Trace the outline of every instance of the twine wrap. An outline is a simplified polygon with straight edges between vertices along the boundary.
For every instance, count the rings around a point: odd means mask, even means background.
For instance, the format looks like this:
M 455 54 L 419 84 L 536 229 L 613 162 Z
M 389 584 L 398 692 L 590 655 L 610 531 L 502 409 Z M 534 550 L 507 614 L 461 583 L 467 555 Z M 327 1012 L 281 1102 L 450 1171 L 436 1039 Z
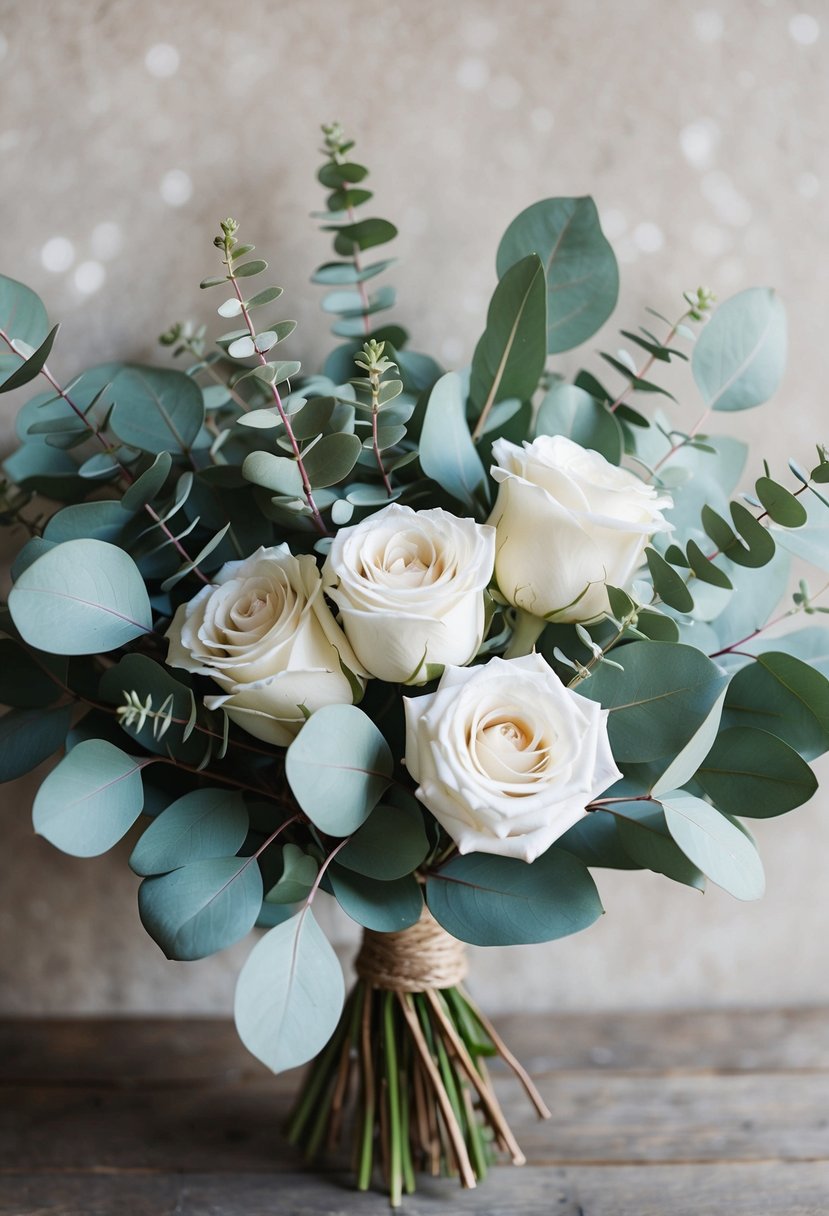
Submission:
M 468 965 L 465 946 L 445 931 L 434 919 L 425 906 L 418 922 L 405 930 L 388 933 L 379 933 L 366 929 L 355 965 L 358 976 L 375 987 L 401 992 L 416 992 L 453 987 L 461 983 L 467 973 Z

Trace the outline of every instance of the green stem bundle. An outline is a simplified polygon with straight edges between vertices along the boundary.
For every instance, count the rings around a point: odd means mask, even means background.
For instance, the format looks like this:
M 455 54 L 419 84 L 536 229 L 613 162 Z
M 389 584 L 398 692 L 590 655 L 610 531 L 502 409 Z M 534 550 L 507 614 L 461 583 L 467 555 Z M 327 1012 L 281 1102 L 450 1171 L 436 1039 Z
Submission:
M 311 1161 L 342 1146 L 344 1126 L 352 1127 L 352 1157 L 358 1190 L 367 1190 L 378 1171 L 394 1208 L 415 1190 L 415 1172 L 458 1177 L 462 1187 L 473 1188 L 500 1152 L 508 1155 L 514 1165 L 525 1160 L 501 1110 L 486 1067 L 486 1058 L 500 1055 L 522 1081 L 541 1118 L 550 1113 L 525 1071 L 514 1058 L 485 1017 L 460 987 L 413 992 L 395 991 L 359 979 L 347 1000 L 338 1027 L 324 1052 L 313 1062 L 288 1123 L 288 1138 Z

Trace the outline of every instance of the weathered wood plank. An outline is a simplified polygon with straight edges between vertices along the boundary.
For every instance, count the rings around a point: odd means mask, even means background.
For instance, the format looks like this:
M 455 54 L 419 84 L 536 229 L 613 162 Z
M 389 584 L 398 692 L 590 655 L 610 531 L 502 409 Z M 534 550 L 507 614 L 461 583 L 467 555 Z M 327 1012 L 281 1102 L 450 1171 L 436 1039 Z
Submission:
M 531 1164 L 607 1162 L 810 1160 L 829 1159 L 829 1076 L 797 1074 L 635 1076 L 565 1073 L 537 1078 L 554 1115 L 548 1122 L 536 1120 L 517 1084 L 509 1077 L 498 1077 L 497 1090 L 505 1112 Z M 0 1170 L 109 1169 L 127 1168 L 258 1172 L 296 1169 L 297 1159 L 283 1142 L 280 1131 L 290 1100 L 284 1080 L 205 1090 L 183 1087 L 125 1089 L 73 1087 L 5 1087 L 0 1098 Z
M 680 1216 L 822 1216 L 829 1207 L 829 1164 L 794 1164 L 572 1167 L 550 1170 L 529 1168 L 493 1170 L 483 1187 L 466 1193 L 450 1181 L 424 1179 L 417 1195 L 404 1201 L 400 1216 L 453 1216 L 474 1212 L 476 1216 Z M 293 1173 L 275 1177 L 270 1175 L 100 1176 L 34 1176 L 0 1179 L 0 1215 L 7 1216 L 109 1216 L 117 1212 L 135 1216 L 289 1216 L 376 1216 L 386 1209 L 382 1195 L 355 1193 L 344 1180 Z
M 829 1070 L 829 1011 L 817 1008 L 798 1010 L 702 1011 L 532 1015 L 517 1015 L 499 1019 L 499 1027 L 526 1064 L 535 1072 L 580 1070 L 601 1071 L 754 1071 Z M 125 1086 L 148 1084 L 235 1084 L 269 1075 L 241 1046 L 231 1023 L 223 1019 L 143 1019 L 69 1020 L 34 1019 L 0 1022 L 0 1083 L 42 1080 Z

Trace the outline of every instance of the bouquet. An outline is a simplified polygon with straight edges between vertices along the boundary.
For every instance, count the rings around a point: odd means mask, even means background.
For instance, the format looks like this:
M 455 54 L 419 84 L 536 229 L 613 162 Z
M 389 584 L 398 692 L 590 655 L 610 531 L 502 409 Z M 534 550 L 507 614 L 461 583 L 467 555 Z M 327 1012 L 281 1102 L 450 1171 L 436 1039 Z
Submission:
M 0 392 L 38 384 L 18 415 L 19 448 L 4 462 L 2 522 L 22 536 L 0 638 L 0 779 L 9 780 L 58 753 L 35 798 L 34 829 L 62 851 L 85 858 L 109 850 L 140 822 L 131 855 L 142 923 L 168 957 L 194 961 L 263 928 L 239 976 L 234 1013 L 243 1044 L 275 1072 L 313 1060 L 287 1131 L 311 1158 L 349 1138 L 361 1189 L 380 1166 L 394 1206 L 422 1169 L 452 1173 L 471 1188 L 499 1153 L 524 1160 L 491 1086 L 486 1061 L 499 1054 L 513 1068 L 543 1117 L 548 1112 L 531 1081 L 465 988 L 465 946 L 546 942 L 588 927 L 602 914 L 595 871 L 649 869 L 700 891 L 711 881 L 743 900 L 763 894 L 763 867 L 745 820 L 781 815 L 806 802 L 817 788 L 810 762 L 829 747 L 827 629 L 795 619 L 827 612 L 804 579 L 789 587 L 791 556 L 829 571 L 829 457 L 819 445 L 815 465 L 765 463 L 742 480 L 748 449 L 714 422 L 769 400 L 781 382 L 786 350 L 785 310 L 771 289 L 748 289 L 718 305 L 706 288 L 687 293 L 676 321 L 652 313 L 641 328 L 622 331 L 625 346 L 565 380 L 558 357 L 590 340 L 617 303 L 618 269 L 591 198 L 550 198 L 528 207 L 508 228 L 497 250 L 498 283 L 469 366 L 447 371 L 381 315 L 394 306 L 394 289 L 377 283 L 392 263 L 371 253 L 396 237 L 394 225 L 364 212 L 372 194 L 340 126 L 324 127 L 324 229 L 333 235 L 334 257 L 314 272 L 337 343 L 319 372 L 280 354 L 296 326 L 273 312 L 281 293 L 232 218 L 221 223 L 208 289 L 230 329 L 213 338 L 204 325 L 177 323 L 164 336 L 165 366 L 103 363 L 67 381 L 52 370 L 55 335 L 40 299 L 22 283 L 0 278 Z M 322 892 L 365 930 L 351 993 L 313 910 Z M 664 384 L 670 363 L 689 359 L 699 406 L 681 407 Z

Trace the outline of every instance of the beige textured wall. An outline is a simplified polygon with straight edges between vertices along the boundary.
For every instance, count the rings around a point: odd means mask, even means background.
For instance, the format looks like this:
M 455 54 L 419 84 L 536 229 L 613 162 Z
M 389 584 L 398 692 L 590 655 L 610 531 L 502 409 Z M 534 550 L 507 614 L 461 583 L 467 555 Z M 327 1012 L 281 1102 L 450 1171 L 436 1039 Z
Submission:
M 809 454 L 809 444 L 826 428 L 826 285 L 829 99 L 829 7 L 821 0 L 453 0 L 238 0 L 6 1 L 0 4 L 0 269 L 35 286 L 64 327 L 53 367 L 63 378 L 103 357 L 154 357 L 153 337 L 177 317 L 209 315 L 195 284 L 212 266 L 211 240 L 218 217 L 235 213 L 286 286 L 286 312 L 301 321 L 292 349 L 311 367 L 324 349 L 325 327 L 308 275 L 328 249 L 306 214 L 322 202 L 314 178 L 318 123 L 337 116 L 359 138 L 358 155 L 370 165 L 378 212 L 399 222 L 399 315 L 420 348 L 436 350 L 450 366 L 468 359 L 494 282 L 494 250 L 502 230 L 517 211 L 543 195 L 593 193 L 622 264 L 623 290 L 618 325 L 632 326 L 645 303 L 675 313 L 681 290 L 705 281 L 724 295 L 742 286 L 772 282 L 786 298 L 792 324 L 791 368 L 775 406 L 734 419 L 760 455 Z M 826 797 L 760 830 L 770 889 L 762 904 L 740 905 L 714 889 L 704 897 L 652 875 L 602 875 L 607 916 L 584 935 L 544 947 L 476 953 L 474 987 L 492 1008 L 803 1002 L 829 999 Z M 202 964 L 167 964 L 139 926 L 125 848 L 94 862 L 65 859 L 30 834 L 29 809 L 34 780 L 3 787 L 0 907 L 0 1009 L 20 1012 L 78 1010 L 226 1011 L 245 945 Z M 12 408 L 4 397 L 0 442 L 9 443 Z M 680 416 L 693 419 L 697 405 L 688 399 Z

